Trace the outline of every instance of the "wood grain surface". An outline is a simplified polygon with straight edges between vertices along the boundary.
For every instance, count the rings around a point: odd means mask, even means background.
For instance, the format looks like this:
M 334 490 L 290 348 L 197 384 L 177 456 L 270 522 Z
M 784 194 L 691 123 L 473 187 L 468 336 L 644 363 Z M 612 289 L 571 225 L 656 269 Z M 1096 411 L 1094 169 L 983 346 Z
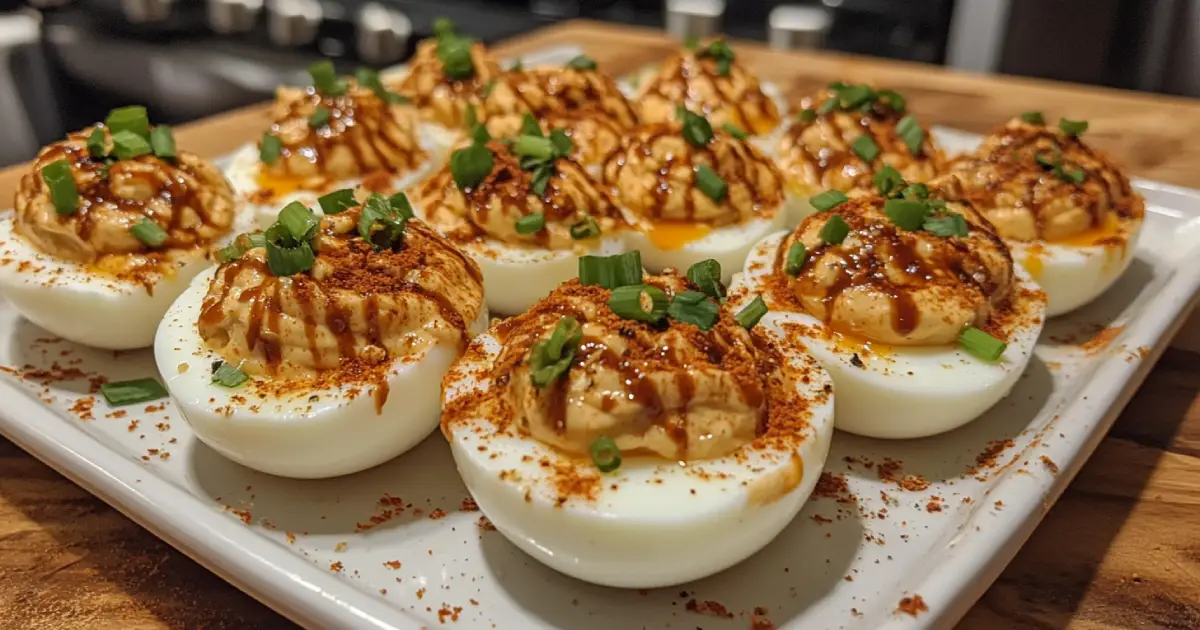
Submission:
M 960 623 L 961 630 L 1200 628 L 1200 355 L 1169 349 L 1088 463 L 1007 570 Z M 38 630 L 264 628 L 292 628 L 287 621 L 229 585 L 8 442 L 0 439 L 0 628 Z M 783 54 L 744 44 L 736 50 L 765 78 L 779 83 L 793 97 L 834 80 L 875 81 L 903 92 L 921 120 L 983 133 L 1013 113 L 1034 109 L 1091 121 L 1089 140 L 1115 154 L 1135 175 L 1200 188 L 1200 102 L 1020 79 L 959 74 L 932 67 L 827 54 Z M 670 52 L 672 44 L 656 33 L 573 21 L 497 46 L 499 55 L 516 55 L 561 43 L 579 44 L 609 72 L 627 73 Z M 257 105 L 179 129 L 178 144 L 206 156 L 225 153 L 262 132 L 265 108 Z M 10 198 L 21 168 L 0 172 L 0 198 Z

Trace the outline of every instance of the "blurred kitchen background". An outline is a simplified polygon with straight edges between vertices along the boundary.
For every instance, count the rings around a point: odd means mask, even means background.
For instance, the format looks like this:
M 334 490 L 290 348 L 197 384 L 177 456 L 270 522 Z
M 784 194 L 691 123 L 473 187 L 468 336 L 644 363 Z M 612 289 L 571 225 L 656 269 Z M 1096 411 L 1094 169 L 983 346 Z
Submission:
M 303 69 L 318 56 L 340 58 L 348 68 L 363 64 L 381 67 L 402 63 L 412 53 L 416 40 L 430 35 L 433 19 L 446 15 L 472 35 L 490 43 L 576 16 L 664 29 L 679 37 L 723 32 L 783 48 L 819 48 L 987 71 L 1200 97 L 1200 0 L 667 0 L 29 0 L 0 2 L 0 154 L 0 165 L 29 159 L 40 145 L 99 118 L 111 107 L 131 103 L 147 104 L 156 120 L 178 123 L 268 99 L 277 83 L 305 80 Z

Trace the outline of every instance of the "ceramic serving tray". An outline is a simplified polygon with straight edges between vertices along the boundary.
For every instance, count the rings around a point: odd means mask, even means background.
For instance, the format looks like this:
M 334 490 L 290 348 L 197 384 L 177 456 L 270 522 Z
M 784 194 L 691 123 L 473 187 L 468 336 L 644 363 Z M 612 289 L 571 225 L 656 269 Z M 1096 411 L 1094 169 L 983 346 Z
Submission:
M 740 565 L 707 579 L 673 588 L 642 591 L 596 587 L 564 576 L 525 556 L 492 528 L 463 487 L 440 433 L 389 464 L 352 476 L 318 481 L 289 480 L 258 473 L 231 463 L 196 440 L 170 401 L 113 410 L 97 394 L 100 381 L 157 376 L 151 351 L 115 353 L 93 350 L 52 338 L 0 302 L 0 432 L 214 572 L 302 625 L 313 628 L 464 628 L 610 630 L 614 628 L 811 629 L 947 628 L 954 624 L 1003 569 L 1096 446 L 1195 302 L 1200 274 L 1194 262 L 1200 237 L 1200 192 L 1137 180 L 1149 208 L 1141 244 L 1128 272 L 1105 296 L 1077 313 L 1048 323 L 1028 370 L 1010 396 L 981 418 L 951 434 L 904 442 L 872 440 L 838 433 L 816 492 L 795 521 L 767 548 Z M 977 138 L 939 129 L 936 135 L 951 151 L 969 149 Z

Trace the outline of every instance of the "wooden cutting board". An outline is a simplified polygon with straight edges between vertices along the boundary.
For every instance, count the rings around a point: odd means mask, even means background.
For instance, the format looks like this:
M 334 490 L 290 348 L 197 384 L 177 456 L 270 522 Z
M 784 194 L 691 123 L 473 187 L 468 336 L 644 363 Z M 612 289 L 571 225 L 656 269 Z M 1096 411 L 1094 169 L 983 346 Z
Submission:
M 1089 462 L 1007 570 L 960 623 L 961 630 L 1171 628 L 1200 629 L 1200 355 L 1170 349 Z M 135 629 L 288 628 L 288 622 L 200 567 L 7 441 L 0 439 L 0 627 L 54 630 Z M 962 74 L 935 67 L 824 53 L 779 53 L 751 44 L 738 44 L 737 53 L 763 77 L 780 85 L 793 98 L 835 80 L 875 82 L 903 92 L 921 121 L 984 133 L 1017 112 L 1038 109 L 1052 119 L 1062 116 L 1091 121 L 1088 139 L 1117 157 L 1133 175 L 1200 188 L 1200 101 L 1030 80 Z M 514 56 L 561 44 L 581 45 L 606 71 L 622 75 L 666 55 L 675 45 L 658 32 L 574 20 L 497 45 L 497 55 Z M 253 106 L 191 124 L 176 131 L 179 146 L 208 157 L 223 154 L 260 135 L 266 124 L 266 106 Z M 10 199 L 24 168 L 0 171 L 0 199 Z M 1200 334 L 1193 334 L 1187 344 L 1200 349 Z

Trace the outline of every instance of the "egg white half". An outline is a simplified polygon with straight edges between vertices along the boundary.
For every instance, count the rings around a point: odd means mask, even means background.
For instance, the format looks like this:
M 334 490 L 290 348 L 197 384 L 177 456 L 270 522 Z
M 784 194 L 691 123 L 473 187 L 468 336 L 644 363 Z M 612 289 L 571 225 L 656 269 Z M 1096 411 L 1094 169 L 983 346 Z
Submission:
M 1031 244 L 1017 241 L 1007 241 L 1014 259 L 1025 267 L 1046 293 L 1049 301 L 1046 317 L 1053 317 L 1067 313 L 1087 304 L 1101 295 L 1117 281 L 1129 266 L 1134 256 L 1143 221 L 1130 222 L 1125 243 L 1121 245 L 1095 245 L 1081 246 L 1046 243 Z
M 418 444 L 436 429 L 440 415 L 440 380 L 457 356 L 457 347 L 445 343 L 432 346 L 425 353 L 395 362 L 388 374 L 386 399 L 377 410 L 377 385 L 349 384 L 333 388 L 300 391 L 280 397 L 260 398 L 249 383 L 234 389 L 212 384 L 211 364 L 221 358 L 205 346 L 196 325 L 213 274 L 212 270 L 197 276 L 165 315 L 154 342 L 155 359 L 163 380 L 180 411 L 201 441 L 241 465 L 272 474 L 297 478 L 325 478 L 358 472 L 393 459 Z M 486 307 L 469 329 L 472 334 L 486 327 L 488 319 Z
M 809 382 L 796 381 L 796 396 L 809 400 L 807 425 L 790 449 L 746 447 L 726 457 L 683 464 L 648 456 L 625 455 L 618 471 L 602 474 L 589 461 L 573 458 L 514 430 L 498 431 L 493 418 L 454 419 L 443 425 L 459 472 L 484 514 L 512 543 L 536 559 L 561 572 L 592 583 L 627 588 L 651 588 L 685 583 L 722 571 L 762 549 L 795 517 L 815 487 L 828 454 L 833 424 L 833 396 L 828 392 L 829 378 L 812 357 L 785 348 L 784 357 L 795 368 L 808 370 Z M 492 333 L 484 333 L 444 379 L 445 405 L 450 406 L 459 397 L 496 386 L 484 375 L 502 348 Z M 575 496 L 562 501 L 561 485 L 573 479 L 594 489 L 592 497 Z M 584 471 L 584 477 L 563 474 L 568 470 Z M 778 331 L 767 333 L 782 342 Z
M 331 183 L 325 191 L 299 190 L 275 196 L 269 204 L 251 202 L 252 195 L 260 190 L 258 179 L 261 166 L 258 147 L 252 142 L 235 151 L 224 173 L 233 187 L 239 201 L 252 211 L 260 228 L 265 230 L 275 222 L 281 209 L 289 203 L 297 201 L 311 208 L 320 216 L 322 212 L 316 200 L 328 192 L 341 189 L 357 187 L 362 181 L 361 177 L 351 178 Z M 403 191 L 425 179 L 448 159 L 450 143 L 459 136 L 439 126 L 421 124 L 418 128 L 418 143 L 427 155 L 427 159 L 412 171 L 394 176 L 391 181 L 392 188 L 397 191 Z
M 975 419 L 1009 394 L 1028 364 L 1044 321 L 1044 302 L 1032 299 L 1019 305 L 1042 315 L 1013 331 L 1003 356 L 993 364 L 975 357 L 955 345 L 923 347 L 892 346 L 874 351 L 865 348 L 861 351 L 836 343 L 821 320 L 803 311 L 786 311 L 769 302 L 771 320 L 821 362 L 833 379 L 837 399 L 836 428 L 867 437 L 899 439 L 924 437 L 950 431 Z M 756 244 L 730 293 L 736 306 L 764 293 L 765 280 L 771 275 L 777 251 L 786 233 L 778 233 Z M 1040 288 L 1018 263 L 1013 267 L 1020 287 L 1036 291 Z
M 468 243 L 455 245 L 471 256 L 480 266 L 483 277 L 485 297 L 489 311 L 501 316 L 510 316 L 522 313 L 565 281 L 578 277 L 578 257 L 585 255 L 613 255 L 625 251 L 624 237 L 618 234 L 605 236 L 591 241 L 579 241 L 571 250 L 556 250 L 527 245 L 517 245 L 486 237 Z M 420 205 L 414 204 L 414 212 L 419 218 L 428 221 L 428 217 Z
M 170 305 L 187 287 L 191 279 L 211 264 L 204 250 L 196 249 L 180 260 L 180 266 L 153 281 L 149 288 L 141 283 L 120 279 L 91 270 L 86 265 L 45 254 L 15 233 L 12 216 L 0 218 L 0 292 L 23 317 L 54 335 L 76 343 L 108 350 L 129 350 L 151 346 L 160 321 Z M 227 242 L 252 226 L 252 215 L 238 209 L 231 232 L 223 241 Z
M 728 283 L 734 273 L 741 269 L 753 245 L 761 239 L 783 227 L 787 215 L 783 208 L 779 208 L 771 218 L 756 218 L 740 223 L 715 228 L 700 238 L 676 248 L 667 249 L 657 246 L 645 231 L 629 230 L 625 238 L 627 250 L 640 250 L 643 264 L 651 273 L 659 273 L 668 268 L 683 270 L 702 260 L 713 259 L 720 263 L 722 271 L 722 282 Z

